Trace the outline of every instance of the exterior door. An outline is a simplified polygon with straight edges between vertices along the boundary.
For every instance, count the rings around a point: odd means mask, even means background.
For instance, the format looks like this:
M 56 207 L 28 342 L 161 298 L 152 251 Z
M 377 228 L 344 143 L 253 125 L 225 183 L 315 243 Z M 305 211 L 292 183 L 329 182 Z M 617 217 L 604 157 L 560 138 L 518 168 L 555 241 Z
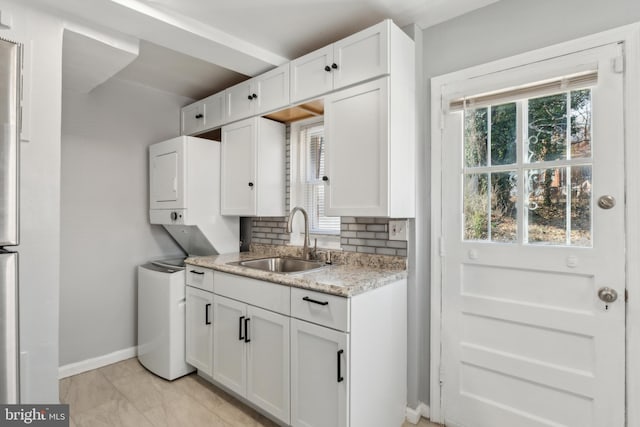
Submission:
M 610 45 L 460 82 L 446 89 L 442 153 L 443 249 L 442 256 L 442 411 L 446 425 L 478 427 L 598 426 L 621 427 L 625 421 L 625 257 L 623 99 L 620 45 Z

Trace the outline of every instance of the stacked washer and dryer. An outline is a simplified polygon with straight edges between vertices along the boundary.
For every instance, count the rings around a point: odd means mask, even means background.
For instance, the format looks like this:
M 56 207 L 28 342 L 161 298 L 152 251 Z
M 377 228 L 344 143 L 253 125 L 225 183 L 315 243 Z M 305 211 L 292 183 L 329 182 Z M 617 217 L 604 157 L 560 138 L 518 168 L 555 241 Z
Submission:
M 149 146 L 150 200 L 150 223 L 162 225 L 188 256 L 213 255 L 239 251 L 239 218 L 220 215 L 220 142 L 187 136 L 182 136 Z M 196 370 L 185 362 L 185 275 L 184 258 L 157 260 L 138 267 L 138 359 L 148 370 L 166 379 L 173 380 Z

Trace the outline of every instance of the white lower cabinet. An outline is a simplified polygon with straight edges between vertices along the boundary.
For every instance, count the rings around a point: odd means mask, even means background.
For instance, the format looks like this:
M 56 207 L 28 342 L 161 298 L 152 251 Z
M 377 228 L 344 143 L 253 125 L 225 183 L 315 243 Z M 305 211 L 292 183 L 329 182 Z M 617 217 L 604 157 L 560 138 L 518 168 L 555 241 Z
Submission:
M 283 422 L 288 424 L 290 419 L 289 344 L 289 317 L 221 296 L 214 295 L 214 352 L 213 379 Z
M 291 319 L 291 425 L 298 427 L 348 427 L 348 394 L 349 386 L 348 363 L 349 359 L 348 334 L 300 320 Z
M 406 281 L 402 280 L 349 298 L 344 298 L 298 288 L 291 288 L 291 347 L 292 426 L 297 427 L 401 427 L 405 417 L 407 389 Z
M 206 269 L 194 267 L 186 282 L 192 286 L 196 279 L 209 289 L 212 284 L 213 293 L 187 286 L 187 360 L 214 382 L 224 387 L 282 424 L 297 427 L 401 427 L 406 409 L 407 352 L 406 279 L 347 298 Z
M 212 314 L 213 294 L 209 292 L 186 285 L 186 361 L 203 373 L 209 376 L 212 376 L 212 365 L 213 335 Z

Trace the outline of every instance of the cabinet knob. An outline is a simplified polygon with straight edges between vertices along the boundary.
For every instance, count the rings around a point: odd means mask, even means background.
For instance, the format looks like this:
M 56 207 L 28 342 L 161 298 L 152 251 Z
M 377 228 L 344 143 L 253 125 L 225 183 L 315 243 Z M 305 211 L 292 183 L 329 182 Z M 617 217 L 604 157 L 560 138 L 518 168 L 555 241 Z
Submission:
M 254 185 L 254 183 L 253 182 L 249 182 L 248 185 L 249 187 L 253 187 Z
M 331 67 L 327 65 L 327 66 L 324 67 L 324 69 L 326 72 L 330 72 L 331 71 Z
M 196 120 L 197 119 L 199 119 L 203 118 L 203 114 L 199 113 L 195 115 Z
M 257 93 L 256 95 L 255 93 L 251 95 L 252 99 L 257 99 L 258 95 L 257 97 Z
M 248 96 L 248 100 L 252 100 L 253 98 L 251 94 L 249 95 Z
M 338 65 L 335 63 L 334 62 L 331 66 L 331 68 L 336 69 L 338 69 Z
M 171 212 L 170 216 L 171 220 L 176 221 L 178 218 L 178 213 L 176 212 Z
M 326 182 L 330 180 L 329 179 L 328 176 L 323 176 L 322 179 L 322 181 Z

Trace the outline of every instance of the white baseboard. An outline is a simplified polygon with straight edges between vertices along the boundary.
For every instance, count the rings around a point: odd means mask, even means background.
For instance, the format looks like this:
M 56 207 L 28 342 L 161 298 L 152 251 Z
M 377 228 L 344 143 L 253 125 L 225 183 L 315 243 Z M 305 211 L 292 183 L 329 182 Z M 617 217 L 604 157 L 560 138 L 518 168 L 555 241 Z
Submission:
M 137 347 L 136 346 L 121 350 L 105 355 L 66 365 L 59 367 L 58 374 L 58 378 L 60 379 L 75 375 L 95 369 L 131 358 L 137 356 Z
M 415 409 L 408 407 L 406 409 L 406 417 L 407 421 L 413 424 L 418 424 L 422 416 L 428 420 L 430 416 L 430 410 L 429 406 L 421 402 L 420 402 Z

